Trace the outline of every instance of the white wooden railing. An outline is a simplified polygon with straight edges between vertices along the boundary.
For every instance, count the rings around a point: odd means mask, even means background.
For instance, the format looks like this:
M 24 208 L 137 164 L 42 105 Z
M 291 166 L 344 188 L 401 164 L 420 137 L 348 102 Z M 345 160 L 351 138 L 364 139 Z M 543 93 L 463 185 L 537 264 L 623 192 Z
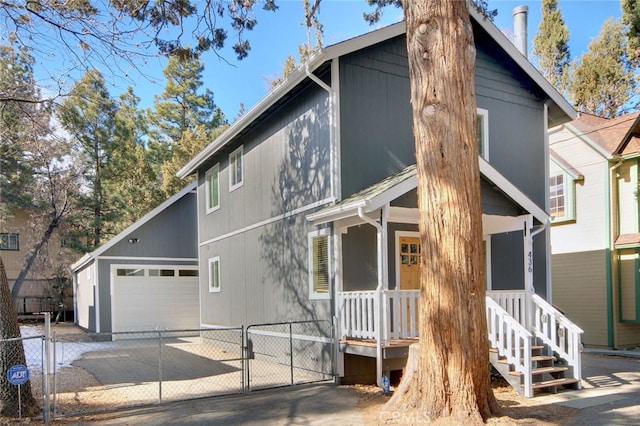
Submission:
M 342 337 L 348 337 L 368 339 L 377 339 L 377 324 L 380 324 L 378 314 L 378 293 L 373 289 L 372 291 L 339 292 L 340 324 Z M 384 326 L 381 332 L 381 337 L 384 342 L 394 339 L 418 337 L 418 316 L 419 290 L 383 290 L 381 296 L 384 314 Z
M 575 324 L 545 300 L 534 293 L 531 298 L 533 312 L 532 329 L 535 336 L 539 338 L 572 367 L 573 377 L 577 379 L 580 387 L 581 373 L 581 352 L 582 348 L 581 341 L 583 330 Z
M 560 312 L 538 295 L 528 295 L 524 290 L 488 291 L 486 301 L 489 339 L 492 345 L 515 366 L 516 370 L 526 373 L 525 368 L 530 365 L 532 337 L 538 338 L 568 363 L 574 378 L 581 380 L 581 336 L 583 331 Z M 338 292 L 341 337 L 348 337 L 370 339 L 380 339 L 385 343 L 392 339 L 419 337 L 418 323 L 419 313 L 419 290 L 384 290 L 380 293 L 373 290 L 369 291 Z M 378 324 L 383 325 L 378 336 Z M 382 323 L 378 314 L 383 311 Z M 383 310 L 377 309 L 381 303 Z M 517 348 L 525 348 L 522 352 Z
M 377 339 L 376 333 L 379 322 L 378 315 L 380 309 L 376 309 L 378 294 L 374 289 L 370 291 L 361 291 L 339 292 L 338 294 L 340 311 L 339 316 L 342 337 L 348 337 L 368 339 Z
M 524 380 L 524 387 L 525 397 L 531 397 L 533 392 L 531 387 L 532 351 L 531 352 L 533 335 L 500 305 L 497 301 L 493 300 L 490 296 L 486 296 L 487 325 L 489 340 L 492 348 L 496 348 L 500 356 L 505 357 L 509 364 L 513 365 L 515 370 L 523 374 Z
M 385 290 L 383 293 L 383 303 L 385 307 L 384 312 L 389 312 L 390 314 L 386 316 L 385 329 L 383 334 L 385 340 L 415 338 L 419 337 L 419 331 L 418 326 L 419 322 L 419 290 Z
M 528 322 L 526 317 L 527 313 L 526 305 L 526 294 L 524 290 L 493 290 L 486 292 L 486 295 L 491 297 L 494 301 L 522 325 L 528 328 L 527 326 Z

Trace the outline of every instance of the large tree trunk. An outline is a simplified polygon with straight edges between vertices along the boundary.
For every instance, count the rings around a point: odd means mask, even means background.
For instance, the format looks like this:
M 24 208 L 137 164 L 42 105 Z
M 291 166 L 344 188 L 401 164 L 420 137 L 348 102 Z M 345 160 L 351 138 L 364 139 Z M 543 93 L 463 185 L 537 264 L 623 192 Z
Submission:
M 21 340 L 0 343 L 0 415 L 18 417 L 19 412 L 18 395 L 18 386 L 12 384 L 8 381 L 7 372 L 10 367 L 19 364 L 26 365 L 24 348 Z M 17 338 L 21 336 L 16 310 L 13 304 L 4 265 L 0 256 L 0 340 Z M 20 387 L 20 394 L 23 416 L 32 416 L 37 414 L 39 410 L 37 402 L 33 396 L 29 380 Z
M 476 110 L 474 84 L 475 49 L 469 13 L 466 1 L 404 0 L 407 31 L 407 41 L 418 177 L 419 221 L 422 249 L 420 309 L 420 338 L 417 352 L 417 369 L 408 369 L 398 390 L 385 409 L 406 420 L 421 422 L 445 418 L 452 422 L 478 423 L 500 411 L 490 385 L 485 306 L 479 164 L 475 133 Z

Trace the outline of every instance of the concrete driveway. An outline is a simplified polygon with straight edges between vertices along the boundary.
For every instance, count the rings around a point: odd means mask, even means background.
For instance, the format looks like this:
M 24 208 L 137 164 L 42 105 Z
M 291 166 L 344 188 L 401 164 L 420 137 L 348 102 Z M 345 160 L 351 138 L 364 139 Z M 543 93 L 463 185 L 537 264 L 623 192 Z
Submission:
M 583 390 L 567 391 L 552 395 L 538 397 L 542 403 L 559 404 L 578 409 L 578 414 L 566 425 L 640 425 L 640 352 L 607 351 L 587 350 L 583 353 Z

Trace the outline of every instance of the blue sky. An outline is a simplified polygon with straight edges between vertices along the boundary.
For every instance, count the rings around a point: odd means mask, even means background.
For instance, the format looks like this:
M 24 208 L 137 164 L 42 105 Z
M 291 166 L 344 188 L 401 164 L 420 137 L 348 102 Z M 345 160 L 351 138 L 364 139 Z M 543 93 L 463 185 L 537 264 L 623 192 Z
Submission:
M 203 57 L 206 65 L 204 75 L 205 87 L 213 91 L 216 103 L 221 107 L 229 119 L 234 119 L 242 102 L 247 110 L 260 100 L 269 90 L 268 80 L 277 77 L 281 71 L 287 55 L 294 54 L 297 58 L 297 46 L 307 41 L 306 30 L 301 24 L 302 18 L 302 0 L 279 0 L 279 11 L 272 13 L 260 12 L 258 16 L 259 23 L 248 37 L 252 45 L 249 57 L 242 61 L 237 61 L 230 49 L 222 53 L 229 64 L 210 53 Z M 607 17 L 619 18 L 621 14 L 619 0 L 559 0 L 559 7 L 570 32 L 570 46 L 572 57 L 576 58 L 585 51 L 589 42 L 596 36 Z M 320 18 L 325 28 L 324 44 L 328 45 L 374 30 L 362 18 L 362 13 L 370 9 L 364 0 L 322 0 Z M 529 52 L 531 57 L 531 43 L 540 22 L 540 1 L 489 0 L 489 7 L 499 12 L 494 22 L 498 28 L 510 36 L 512 32 L 512 9 L 519 5 L 527 5 L 529 9 Z M 164 84 L 161 72 L 165 64 L 163 59 L 154 59 L 146 69 L 152 80 L 138 79 L 134 87 L 136 94 L 142 98 L 142 106 L 152 106 L 153 96 L 161 92 Z M 401 19 L 401 10 L 388 7 L 379 26 L 387 25 Z M 111 91 L 114 97 L 122 93 L 131 82 L 107 78 L 112 82 Z

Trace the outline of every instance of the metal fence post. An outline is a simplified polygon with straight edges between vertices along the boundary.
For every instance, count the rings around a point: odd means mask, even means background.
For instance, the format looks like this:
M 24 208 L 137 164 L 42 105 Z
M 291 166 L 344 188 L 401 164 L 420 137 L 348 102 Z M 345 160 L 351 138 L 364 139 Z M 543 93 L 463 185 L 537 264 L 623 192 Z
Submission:
M 53 383 L 53 418 L 56 419 L 57 384 L 56 375 L 57 358 L 56 349 L 56 332 L 54 331 L 52 340 L 53 356 L 53 379 L 52 377 Z
M 290 366 L 291 386 L 295 385 L 294 384 L 294 377 L 293 356 L 293 348 L 292 327 L 292 323 L 289 323 L 289 339 L 290 359 Z
M 45 356 L 44 375 L 43 379 L 44 387 L 43 398 L 44 396 L 43 409 L 44 413 L 43 414 L 44 420 L 46 424 L 49 424 L 50 418 L 50 406 L 49 383 L 49 379 L 51 366 L 50 357 L 50 335 L 51 331 L 50 326 L 50 313 L 46 312 L 44 315 L 44 331 L 45 335 L 44 339 L 45 343 Z
M 245 340 L 246 342 L 245 329 L 244 325 L 242 325 L 241 330 L 240 349 L 241 347 L 241 372 L 242 370 L 241 379 L 242 392 L 245 396 L 247 393 L 246 385 L 247 383 L 246 376 L 247 372 L 246 369 L 246 365 L 248 362 L 247 358 Z
M 159 397 L 159 403 L 163 402 L 162 401 L 162 372 L 163 374 L 162 365 L 162 331 L 158 329 L 158 333 L 159 339 L 158 337 L 159 345 Z

